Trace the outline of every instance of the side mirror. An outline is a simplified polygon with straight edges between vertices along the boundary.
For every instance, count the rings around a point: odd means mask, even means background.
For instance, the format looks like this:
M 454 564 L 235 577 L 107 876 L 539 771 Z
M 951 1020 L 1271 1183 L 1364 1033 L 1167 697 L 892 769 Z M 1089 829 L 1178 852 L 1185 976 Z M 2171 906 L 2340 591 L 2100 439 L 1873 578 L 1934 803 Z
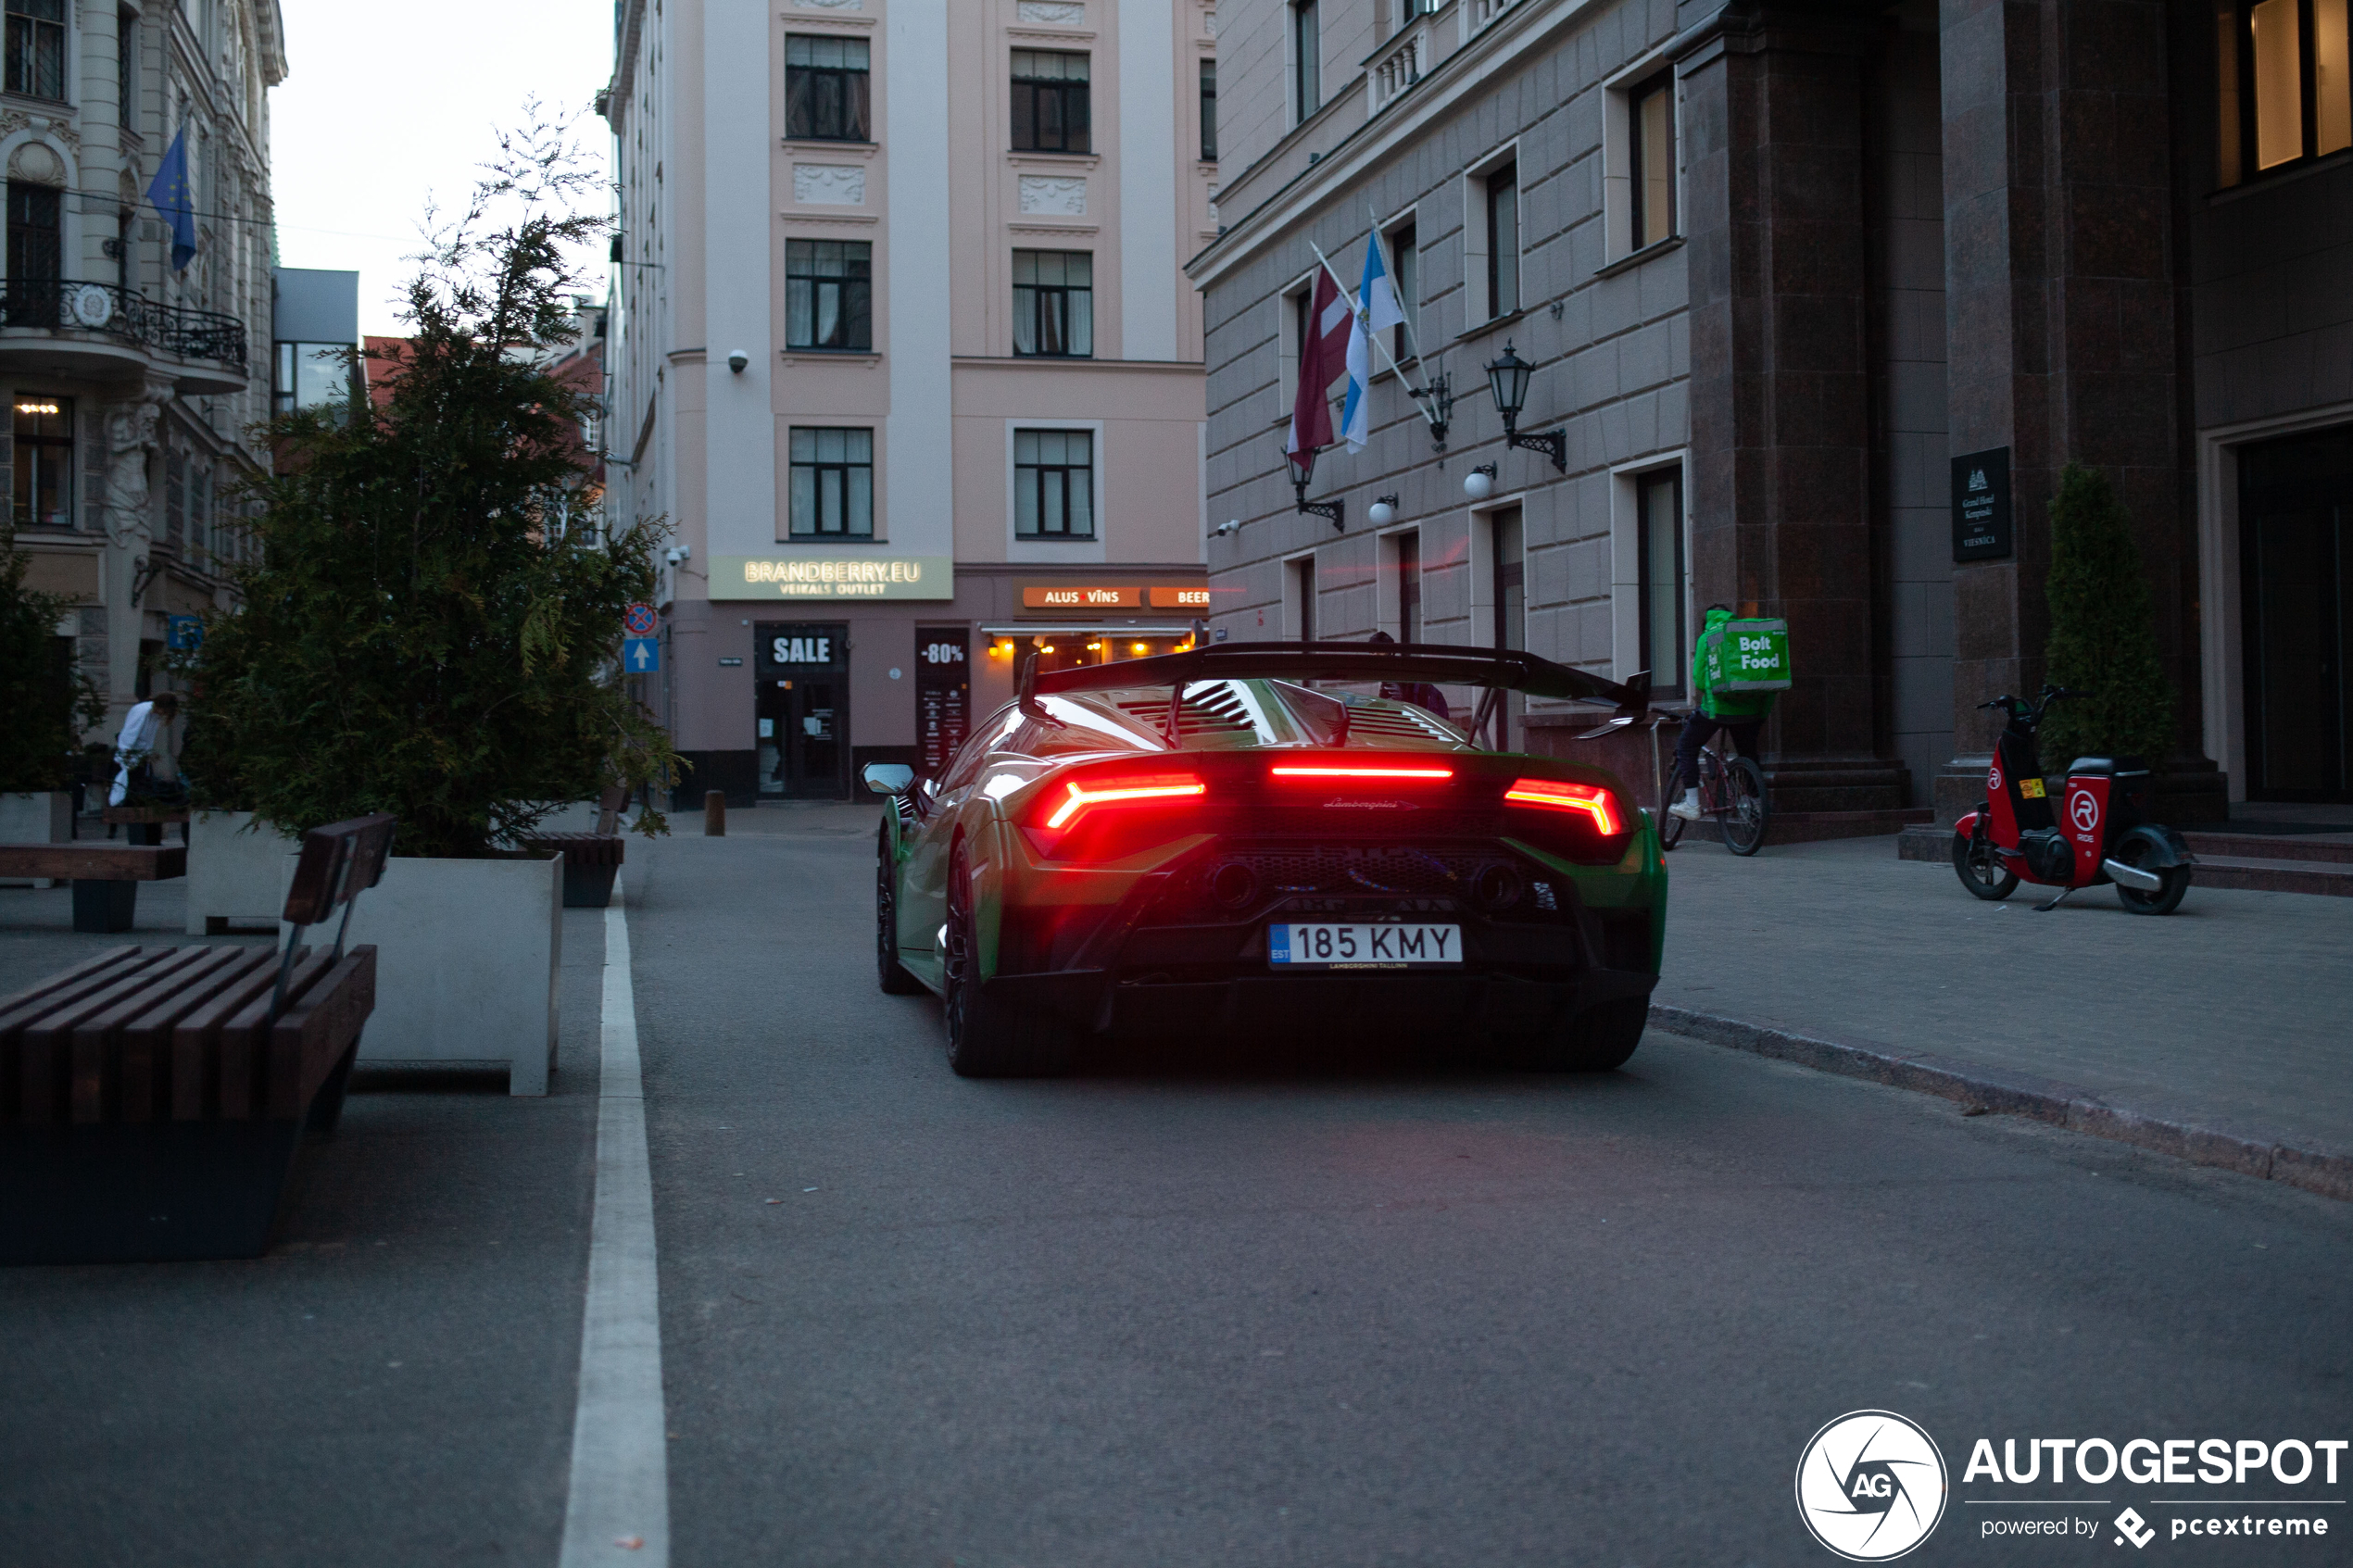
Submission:
M 913 784 L 914 774 L 912 767 L 904 764 L 868 763 L 862 771 L 862 780 L 872 793 L 887 797 L 898 797 L 908 793 Z

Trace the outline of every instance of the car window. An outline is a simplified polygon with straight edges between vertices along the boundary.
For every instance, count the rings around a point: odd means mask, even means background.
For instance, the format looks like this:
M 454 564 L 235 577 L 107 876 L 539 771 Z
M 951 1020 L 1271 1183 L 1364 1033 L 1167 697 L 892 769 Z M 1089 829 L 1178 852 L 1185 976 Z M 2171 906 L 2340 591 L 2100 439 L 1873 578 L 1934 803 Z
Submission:
M 970 786 L 988 756 L 1019 727 L 1023 720 L 1016 707 L 1009 705 L 992 715 L 974 731 L 953 759 L 935 789 L 941 796 L 953 794 Z
M 1032 721 L 1026 725 L 1014 746 L 1026 754 L 1043 759 L 1111 750 L 1144 751 L 1152 748 L 1124 726 L 1082 704 L 1051 696 L 1040 697 L 1039 706 L 1063 722 L 1055 726 Z

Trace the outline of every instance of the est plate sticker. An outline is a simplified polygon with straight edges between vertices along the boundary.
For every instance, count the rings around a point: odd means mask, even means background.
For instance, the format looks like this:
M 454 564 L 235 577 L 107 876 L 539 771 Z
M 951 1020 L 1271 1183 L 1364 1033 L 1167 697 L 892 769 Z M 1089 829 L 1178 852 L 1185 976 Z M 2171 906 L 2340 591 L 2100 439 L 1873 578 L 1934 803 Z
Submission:
M 2047 797 L 2044 781 L 2038 777 L 2029 777 L 2019 780 L 2020 792 L 2022 797 L 2039 799 Z
M 1460 928 L 1453 924 L 1279 923 L 1268 927 L 1268 953 L 1271 966 L 1354 969 L 1458 965 L 1463 961 Z

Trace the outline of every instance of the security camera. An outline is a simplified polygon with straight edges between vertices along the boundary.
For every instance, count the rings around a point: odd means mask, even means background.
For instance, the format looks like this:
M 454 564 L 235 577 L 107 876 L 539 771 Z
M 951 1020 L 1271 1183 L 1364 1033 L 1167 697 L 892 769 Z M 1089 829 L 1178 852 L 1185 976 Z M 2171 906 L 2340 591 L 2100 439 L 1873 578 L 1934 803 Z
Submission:
M 1231 519 L 1213 531 L 1214 536 L 1228 536 L 1237 534 L 1242 525 L 1239 519 Z
M 665 558 L 671 566 L 677 567 L 689 558 L 691 555 L 691 547 L 684 545 L 677 545 L 669 547 L 665 552 Z
M 741 348 L 729 353 L 726 361 L 732 372 L 739 374 L 745 370 L 749 363 L 749 354 Z

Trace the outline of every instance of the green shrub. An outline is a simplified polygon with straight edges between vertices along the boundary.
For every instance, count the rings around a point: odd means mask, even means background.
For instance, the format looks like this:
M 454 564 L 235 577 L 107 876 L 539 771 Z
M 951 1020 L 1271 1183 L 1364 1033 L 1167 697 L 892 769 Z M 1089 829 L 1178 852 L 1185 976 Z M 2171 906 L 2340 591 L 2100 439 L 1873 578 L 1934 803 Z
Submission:
M 82 730 L 101 722 L 107 710 L 103 697 L 85 677 L 77 677 L 57 646 L 56 624 L 74 605 L 69 596 L 34 591 L 24 586 L 31 558 L 16 548 L 12 524 L 0 517 L 0 793 L 41 792 L 67 786 Z
M 2052 556 L 2046 591 L 2051 621 L 2046 654 L 2047 680 L 2091 695 L 2055 705 L 2040 734 L 2041 759 L 2045 769 L 2060 773 L 2076 756 L 2134 756 L 2158 766 L 2172 748 L 2174 696 L 2159 655 L 2151 600 L 2128 514 L 2107 476 L 2097 470 L 2070 464 L 2064 470 L 2050 508 Z
M 381 809 L 400 818 L 396 854 L 472 858 L 495 852 L 537 822 L 551 803 L 592 797 L 608 784 L 670 786 L 680 765 L 666 735 L 619 683 L 616 658 L 624 606 L 653 592 L 659 521 L 600 537 L 579 437 L 587 400 L 542 367 L 573 329 L 567 250 L 595 238 L 605 221 L 555 211 L 586 187 L 555 134 L 540 128 L 508 140 L 472 210 L 436 244 L 407 292 L 408 349 L 372 372 L 392 379 L 387 404 L 292 413 L 269 426 L 278 471 L 250 486 L 258 552 L 234 574 L 242 607 L 208 619 L 183 765 L 199 805 L 247 809 L 289 831 Z M 499 206 L 517 209 L 513 221 L 494 229 L 483 214 Z M 640 831 L 665 831 L 658 813 L 645 812 Z

